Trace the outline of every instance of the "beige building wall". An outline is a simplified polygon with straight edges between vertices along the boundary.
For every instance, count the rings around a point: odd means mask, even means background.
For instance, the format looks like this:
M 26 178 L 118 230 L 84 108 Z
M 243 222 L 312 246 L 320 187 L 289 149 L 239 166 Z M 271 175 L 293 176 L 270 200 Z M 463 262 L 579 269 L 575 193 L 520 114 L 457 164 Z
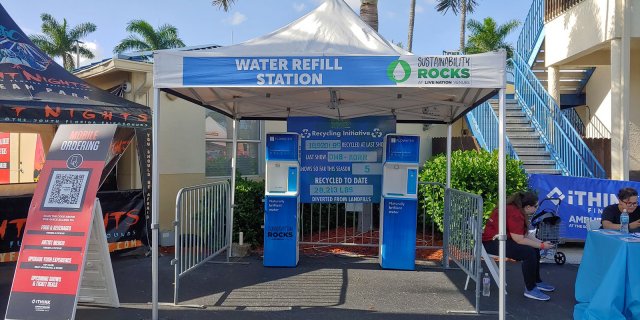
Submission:
M 592 76 L 585 90 L 587 102 L 592 112 L 611 130 L 611 169 L 612 179 L 623 179 L 640 180 L 640 158 L 636 156 L 640 149 L 640 106 L 638 89 L 640 89 L 639 65 L 640 49 L 640 3 L 636 0 L 585 0 L 545 24 L 545 62 L 548 67 L 596 67 L 596 71 Z
M 586 86 L 586 103 L 590 110 L 591 116 L 596 116 L 611 132 L 611 67 L 608 65 L 602 65 L 598 66 L 597 65 L 595 70 Z

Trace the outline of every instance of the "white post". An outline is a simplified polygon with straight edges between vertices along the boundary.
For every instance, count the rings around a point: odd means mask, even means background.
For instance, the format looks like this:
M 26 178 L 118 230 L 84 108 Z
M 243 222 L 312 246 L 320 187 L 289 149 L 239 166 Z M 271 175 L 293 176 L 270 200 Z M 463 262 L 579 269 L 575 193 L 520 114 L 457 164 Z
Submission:
M 154 88 L 154 97 L 152 117 L 152 202 L 152 219 L 151 223 L 152 235 L 152 314 L 152 320 L 158 320 L 158 253 L 159 227 L 158 223 L 159 217 L 159 167 L 158 162 L 159 130 L 158 130 L 160 119 L 159 115 L 160 99 L 160 88 Z
M 630 90 L 631 84 L 630 77 L 631 61 L 630 63 L 631 45 L 630 41 L 632 24 L 631 19 L 631 0 L 622 0 L 622 8 L 623 12 L 622 17 L 622 30 L 621 53 L 621 75 L 620 82 L 621 92 L 622 112 L 620 116 L 622 117 L 622 152 L 623 180 L 629 180 L 630 163 L 629 152 L 629 135 L 630 123 L 631 123 L 629 115 L 630 107 Z
M 233 137 L 232 144 L 233 152 L 232 150 L 231 168 L 232 172 L 231 179 L 231 199 L 230 218 L 228 234 L 229 234 L 229 249 L 227 255 L 227 260 L 231 257 L 233 234 L 234 209 L 235 205 L 235 187 L 236 173 L 237 143 L 237 126 L 238 121 L 234 116 L 233 123 Z
M 499 203 L 499 231 L 498 235 L 499 243 L 499 320 L 504 320 L 506 315 L 505 300 L 505 286 L 506 266 L 505 262 L 506 250 L 506 179 L 505 129 L 506 118 L 505 115 L 506 112 L 505 107 L 505 90 L 504 88 L 499 91 L 499 178 Z
M 447 128 L 447 161 L 446 182 L 446 188 L 451 188 L 451 168 L 452 138 L 452 124 L 449 124 Z

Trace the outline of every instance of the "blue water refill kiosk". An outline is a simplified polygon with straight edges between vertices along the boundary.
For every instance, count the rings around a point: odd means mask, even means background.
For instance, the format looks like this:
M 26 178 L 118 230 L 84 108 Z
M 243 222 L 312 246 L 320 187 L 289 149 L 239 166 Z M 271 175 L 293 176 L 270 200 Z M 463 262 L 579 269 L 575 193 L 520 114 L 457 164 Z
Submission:
M 382 268 L 391 269 L 414 270 L 415 265 L 417 211 L 417 191 L 420 136 L 390 134 L 385 136 L 384 144 L 382 194 L 380 221 L 380 244 L 379 261 Z
M 265 203 L 264 236 L 264 254 L 263 265 L 271 267 L 295 267 L 299 261 L 298 248 L 299 173 L 299 135 L 295 133 L 268 133 L 266 140 Z

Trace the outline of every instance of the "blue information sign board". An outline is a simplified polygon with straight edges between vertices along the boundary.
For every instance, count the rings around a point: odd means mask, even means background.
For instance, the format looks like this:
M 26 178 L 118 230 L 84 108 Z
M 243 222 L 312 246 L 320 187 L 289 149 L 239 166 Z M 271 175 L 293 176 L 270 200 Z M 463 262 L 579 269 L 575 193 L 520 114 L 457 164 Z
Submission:
M 287 131 L 299 133 L 301 137 L 300 201 L 304 203 L 325 203 L 338 202 L 361 203 L 370 202 L 379 203 L 382 177 L 382 150 L 384 135 L 395 132 L 395 121 L 393 117 L 385 116 L 383 117 L 366 117 L 340 120 L 317 117 L 289 117 Z

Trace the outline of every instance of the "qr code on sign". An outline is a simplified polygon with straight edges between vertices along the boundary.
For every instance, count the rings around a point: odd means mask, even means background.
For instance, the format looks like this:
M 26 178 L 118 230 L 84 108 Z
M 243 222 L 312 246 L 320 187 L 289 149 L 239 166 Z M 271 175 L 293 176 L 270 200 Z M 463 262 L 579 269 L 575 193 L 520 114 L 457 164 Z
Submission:
M 57 211 L 62 210 L 79 210 L 82 206 L 84 199 L 86 187 L 90 174 L 90 170 L 85 170 L 79 171 L 75 170 L 71 171 L 65 170 L 54 170 L 51 174 L 45 198 L 41 209 L 52 209 Z

